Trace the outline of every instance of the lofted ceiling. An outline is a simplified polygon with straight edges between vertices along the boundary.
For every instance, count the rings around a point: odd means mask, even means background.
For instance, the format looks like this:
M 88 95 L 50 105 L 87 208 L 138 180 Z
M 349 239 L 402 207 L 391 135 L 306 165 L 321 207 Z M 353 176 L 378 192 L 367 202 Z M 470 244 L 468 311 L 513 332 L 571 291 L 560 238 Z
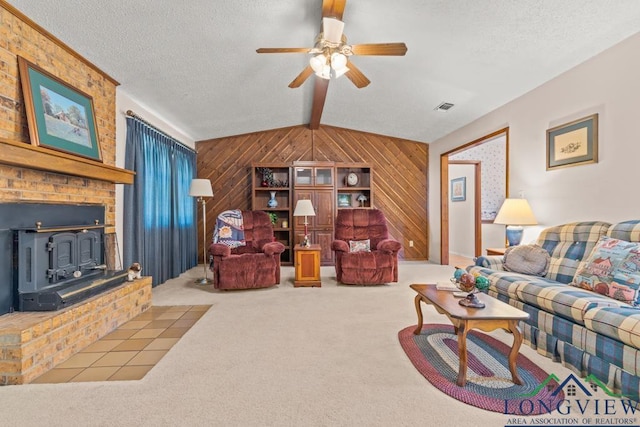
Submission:
M 355 56 L 350 59 L 372 81 L 369 86 L 358 90 L 345 76 L 330 82 L 320 123 L 429 143 L 463 126 L 632 35 L 640 31 L 640 0 L 347 0 L 343 19 L 349 44 L 403 42 L 409 47 L 406 56 Z M 309 54 L 256 54 L 257 47 L 312 47 L 321 23 L 323 0 L 132 0 L 7 0 L 11 4 L 118 81 L 125 92 L 196 141 L 310 123 L 315 75 L 299 88 L 291 90 L 287 85 L 307 66 Z M 455 104 L 447 113 L 434 110 L 442 101 Z

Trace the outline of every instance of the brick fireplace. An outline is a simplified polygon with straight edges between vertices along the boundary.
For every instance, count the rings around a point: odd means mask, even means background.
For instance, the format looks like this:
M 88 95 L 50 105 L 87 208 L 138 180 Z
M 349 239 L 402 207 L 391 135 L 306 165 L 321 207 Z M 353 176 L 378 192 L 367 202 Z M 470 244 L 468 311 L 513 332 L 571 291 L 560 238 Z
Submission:
M 18 228 L 35 230 L 37 220 L 46 224 L 56 213 L 56 206 L 99 206 L 103 213 L 100 219 L 104 233 L 115 233 L 115 184 L 132 184 L 134 173 L 115 167 L 116 149 L 116 89 L 118 82 L 5 1 L 0 0 L 0 25 L 2 32 L 0 47 L 0 69 L 3 83 L 0 87 L 0 204 L 26 205 L 39 204 L 38 219 L 29 218 L 29 223 Z M 124 283 L 84 301 L 53 312 L 9 312 L 15 304 L 12 279 L 0 278 L 0 384 L 20 384 L 29 381 L 148 308 L 151 300 L 151 278 Z M 17 62 L 19 55 L 93 98 L 102 163 L 31 144 Z M 66 275 L 77 271 L 90 274 L 89 263 L 67 272 L 64 267 L 54 274 L 62 281 L 69 280 Z M 0 252 L 13 244 L 14 231 L 10 231 L 11 238 L 0 237 Z M 14 229 L 5 220 L 0 214 L 0 230 Z M 0 275 L 5 274 L 6 258 L 0 258 Z M 105 260 L 115 257 L 114 248 L 104 253 Z

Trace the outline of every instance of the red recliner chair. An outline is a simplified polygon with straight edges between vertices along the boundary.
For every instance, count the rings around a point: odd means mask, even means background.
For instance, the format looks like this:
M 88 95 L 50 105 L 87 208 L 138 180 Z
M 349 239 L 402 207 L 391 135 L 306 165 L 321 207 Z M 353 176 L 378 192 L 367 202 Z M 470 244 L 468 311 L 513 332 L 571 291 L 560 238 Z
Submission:
M 211 243 L 208 252 L 214 258 L 210 267 L 213 272 L 213 281 L 215 289 L 241 289 L 270 287 L 280 283 L 280 255 L 285 249 L 283 244 L 274 240 L 273 227 L 269 215 L 262 211 L 242 211 L 244 234 L 246 244 L 232 249 L 227 245 L 219 243 Z
M 402 245 L 397 241 L 389 238 L 386 219 L 382 211 L 375 209 L 339 209 L 335 224 L 335 239 L 332 243 L 332 249 L 335 253 L 335 265 L 337 281 L 344 284 L 366 285 L 383 284 L 398 281 L 397 255 Z

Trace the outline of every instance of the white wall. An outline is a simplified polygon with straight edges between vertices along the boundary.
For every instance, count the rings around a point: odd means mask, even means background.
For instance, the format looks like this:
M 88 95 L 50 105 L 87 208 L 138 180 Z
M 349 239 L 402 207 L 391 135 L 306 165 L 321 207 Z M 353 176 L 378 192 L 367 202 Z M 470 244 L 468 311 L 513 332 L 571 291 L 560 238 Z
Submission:
M 450 226 L 449 247 L 450 253 L 470 258 L 475 257 L 475 169 L 475 165 L 467 164 L 449 164 L 449 181 L 462 177 L 466 177 L 466 199 L 463 201 L 449 201 L 449 220 Z M 451 188 L 450 182 L 448 187 Z
M 540 225 L 536 227 L 525 227 L 524 242 L 533 240 L 543 227 L 581 220 L 601 220 L 612 222 L 640 218 L 640 200 L 636 194 L 637 171 L 640 158 L 640 109 L 638 105 L 640 96 L 640 32 L 628 39 L 468 125 L 430 144 L 429 185 L 431 189 L 440 189 L 440 154 L 506 126 L 510 126 L 510 175 L 510 197 L 516 197 L 523 191 Z M 546 171 L 546 129 L 593 114 L 599 113 L 599 163 Z M 430 216 L 429 220 L 431 261 L 440 262 L 440 191 L 431 191 L 429 195 Z
M 496 216 L 505 198 L 507 177 L 506 168 L 507 163 L 506 158 L 506 134 L 503 133 L 480 144 L 449 156 L 449 161 L 458 160 L 473 160 L 481 162 L 481 214 L 482 220 L 493 220 Z
M 121 87 L 117 87 L 116 94 L 116 166 L 124 168 L 125 159 L 126 127 L 126 111 L 131 110 L 149 123 L 191 148 L 195 148 L 195 140 L 183 132 L 161 118 L 150 109 L 137 101 L 133 98 Z M 125 208 L 123 204 L 124 184 L 116 184 L 116 232 L 119 244 L 120 256 L 122 260 L 123 230 L 123 213 Z

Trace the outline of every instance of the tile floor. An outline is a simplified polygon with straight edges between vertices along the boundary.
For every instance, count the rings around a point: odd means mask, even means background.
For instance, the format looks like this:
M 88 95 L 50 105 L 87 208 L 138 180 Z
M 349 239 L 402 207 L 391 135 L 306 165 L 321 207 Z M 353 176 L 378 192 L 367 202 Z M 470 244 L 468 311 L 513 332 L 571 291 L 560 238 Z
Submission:
M 198 305 L 196 306 L 153 306 L 117 329 L 32 381 L 32 383 L 60 383 L 90 381 L 138 380 L 144 377 L 153 367 L 206 312 L 212 306 L 208 305 Z

